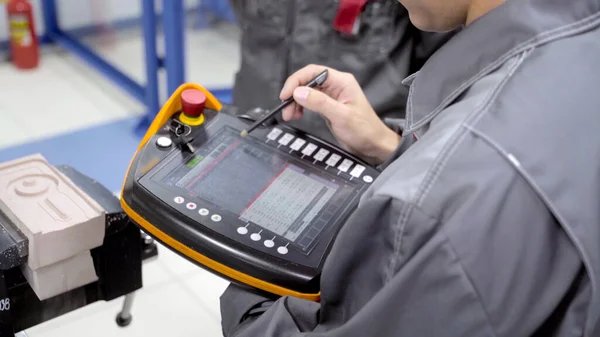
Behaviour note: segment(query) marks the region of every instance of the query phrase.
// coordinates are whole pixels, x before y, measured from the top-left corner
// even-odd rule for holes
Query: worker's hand
[[[328,68],[328,77],[322,86],[318,89],[313,89],[303,86],[324,70],[324,66],[310,65],[298,71],[288,78],[280,94],[280,99],[286,99],[293,95],[296,103],[290,105],[283,110],[283,117],[285,121],[303,118],[302,108],[305,108],[320,114],[326,121],[334,136],[350,151],[373,164],[379,164],[386,160],[398,146],[400,142],[400,136],[384,124],[369,103],[360,86],[352,74],[341,72]]]

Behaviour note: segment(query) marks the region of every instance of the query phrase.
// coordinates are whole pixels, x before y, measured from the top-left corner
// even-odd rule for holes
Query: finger
[[[288,121],[292,119],[295,113],[296,107],[295,109],[296,104],[294,103],[291,104],[283,109],[282,112],[282,117],[284,121]]]
[[[330,68],[324,66],[316,65],[309,65],[305,67],[295,72],[295,73],[288,77],[280,93],[279,99],[283,100],[287,99],[292,96],[293,90],[297,87],[305,85],[322,72],[326,69],[328,69],[328,77],[337,71]]]
[[[293,103],[288,106],[282,110],[282,117],[284,121],[295,120],[301,119],[303,115],[302,111],[302,107],[295,103]]]
[[[293,119],[298,120],[302,119],[303,115],[303,108],[302,106],[298,104],[294,104],[295,108],[294,112],[294,116]]]
[[[318,113],[328,120],[332,122],[341,118],[347,109],[346,106],[330,97],[324,93],[314,89],[306,87],[297,87],[293,93],[295,101],[300,105],[305,108]]]

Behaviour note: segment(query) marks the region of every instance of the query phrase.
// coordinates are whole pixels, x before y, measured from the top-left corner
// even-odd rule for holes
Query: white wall
[[[105,22],[108,23],[119,20],[139,18],[141,15],[141,0],[56,0],[59,23],[62,29],[66,30],[79,28]],[[34,12],[37,34],[42,34],[44,30],[41,0],[30,0],[34,8]],[[4,41],[8,39],[8,26],[4,4],[0,4],[0,41]],[[184,0],[185,7],[189,9],[195,7],[202,0]],[[155,0],[157,13],[161,13],[163,0]]]

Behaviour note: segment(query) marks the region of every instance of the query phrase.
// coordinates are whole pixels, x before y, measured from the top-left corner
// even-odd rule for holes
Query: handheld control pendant
[[[319,281],[324,262],[342,225],[357,205],[360,197],[378,175],[378,171],[346,152],[313,136],[287,126],[263,124],[245,137],[239,134],[253,123],[247,115],[236,117],[234,107],[220,104],[210,92],[197,85],[185,84],[175,92],[158,114],[140,143],[127,172],[121,195],[121,203],[124,210],[139,227],[169,248],[198,265],[226,279],[281,296],[287,295],[315,301],[319,301]]]

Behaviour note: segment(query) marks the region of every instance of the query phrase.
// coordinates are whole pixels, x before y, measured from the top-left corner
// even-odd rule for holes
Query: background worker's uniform
[[[352,17],[343,19],[355,20],[358,31],[348,34],[335,29],[338,9],[343,0],[229,0],[242,29],[241,44],[241,64],[234,83],[233,102],[242,111],[257,107],[268,109],[280,104],[279,95],[285,81],[291,74],[311,63],[323,65],[354,74],[376,112],[383,118],[404,118],[408,88],[400,84],[403,79],[420,68],[424,62],[452,34],[436,34],[419,32],[410,22],[406,10],[396,0],[369,0],[356,20]],[[336,144],[335,139],[320,116],[307,110],[304,119],[290,123],[300,129]]]
[[[406,80],[411,87],[403,142],[384,171],[364,195],[358,208],[344,225],[325,264],[321,280],[322,302],[315,303],[288,297],[273,300],[231,285],[220,298],[225,336],[247,337],[304,336],[337,337],[395,336],[446,337],[600,336],[600,132],[600,65],[600,2],[596,0],[509,0],[462,31],[431,57],[416,77]]]

